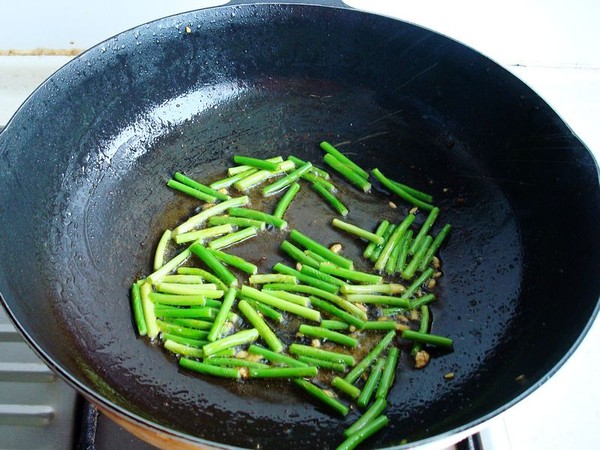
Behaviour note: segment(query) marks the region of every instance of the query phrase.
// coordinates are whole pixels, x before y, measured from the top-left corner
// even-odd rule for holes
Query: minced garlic
[[[331,244],[330,250],[335,253],[338,254],[340,253],[342,249],[342,245],[340,243],[336,243],[332,245]]]
[[[430,358],[430,356],[428,352],[424,350],[421,350],[415,354],[415,368],[418,369],[424,368],[429,362]]]

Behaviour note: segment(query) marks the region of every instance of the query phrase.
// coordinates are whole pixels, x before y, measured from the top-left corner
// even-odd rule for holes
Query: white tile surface
[[[6,124],[10,118],[18,108],[37,86],[42,83],[45,79],[69,61],[72,57],[60,56],[0,56],[0,126]]]
[[[26,50],[41,48],[48,49],[86,49],[122,31],[155,19],[181,12],[227,3],[227,0],[145,0],[141,1],[103,0],[84,1],[64,0],[41,1],[37,0],[20,0],[13,2],[3,2],[0,18],[0,51],[13,49]]]

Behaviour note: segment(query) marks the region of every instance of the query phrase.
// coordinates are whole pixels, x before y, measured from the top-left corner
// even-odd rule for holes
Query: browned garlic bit
[[[434,269],[438,270],[440,268],[441,264],[439,258],[437,256],[433,256],[432,260],[432,264],[434,268]]]
[[[430,358],[430,356],[428,352],[424,350],[421,350],[416,353],[415,358],[415,368],[418,369],[424,368],[429,362]]]
[[[445,380],[446,379],[449,380],[454,379],[455,375],[454,372],[449,372],[444,375]]]
[[[389,204],[389,205],[392,209],[396,209],[397,207],[397,206],[394,202],[390,201]]]
[[[203,204],[201,208],[203,209],[201,210],[205,210],[210,208],[216,205],[213,203],[206,203],[204,204]]]
[[[404,285],[397,283],[391,283],[390,286],[392,287],[392,291],[391,294],[393,295],[398,294],[402,294],[406,291],[406,287]]]
[[[298,262],[297,261],[295,268],[296,266],[296,270],[301,271],[302,267],[302,264]]]
[[[191,27],[187,26],[185,28],[185,32],[188,33],[188,34],[192,32],[192,31]]]
[[[416,321],[419,320],[419,314],[417,310],[415,309],[414,309],[410,311],[410,320]]]
[[[223,327],[222,332],[224,334],[228,334],[234,329],[235,325],[235,324],[230,321],[226,321]]]
[[[248,378],[249,376],[249,369],[246,367],[243,367],[239,368],[240,377],[244,378]]]
[[[336,243],[332,245],[331,244],[330,250],[335,253],[337,254],[341,252],[342,248],[342,246],[340,243]]]
[[[405,323],[409,322],[409,319],[405,316],[402,314],[398,314],[397,316],[397,320],[401,322]]]
[[[243,350],[240,351],[239,351],[235,354],[235,358],[240,359],[242,359],[250,361],[260,361],[262,358],[262,356],[257,354],[251,353],[247,351]]]
[[[416,207],[412,207],[414,208],[411,208],[409,212],[414,215],[415,214],[418,212],[418,208]]]
[[[227,189],[223,187],[224,188],[220,188],[217,192],[219,192],[219,193],[227,195],[228,194],[228,190]]]
[[[321,346],[321,342],[317,339],[313,339],[311,342],[311,346],[317,348],[319,348]]]
[[[410,325],[397,323],[396,326],[396,330],[398,331],[402,331],[407,330],[412,328],[409,326]],[[405,316],[400,316],[403,317]]]
[[[249,361],[257,362],[262,360],[262,355],[251,353],[249,353],[247,357],[245,359]]]
[[[433,289],[436,285],[436,280],[434,278],[430,278],[432,279],[429,279],[427,285],[428,289]]]

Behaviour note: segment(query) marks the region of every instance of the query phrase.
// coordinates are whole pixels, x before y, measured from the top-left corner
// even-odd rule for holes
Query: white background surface
[[[600,40],[600,2],[593,0],[505,0],[496,3],[459,0],[450,1],[348,0],[350,6],[388,15],[424,26],[460,41],[498,62],[527,83],[550,104],[593,152],[600,159]],[[494,442],[497,449],[596,449],[600,444],[600,390],[595,379],[600,371],[600,322],[596,321],[590,332],[573,357],[540,389],[492,422],[483,437]],[[0,54],[9,50],[54,49],[85,49],[121,31],[155,18],[208,5],[225,3],[217,0],[154,0],[127,2],[114,0],[79,2],[64,0],[45,2],[22,0],[3,6],[3,13],[0,17]],[[4,124],[29,93],[44,79],[70,58],[66,57],[48,57],[0,56],[0,124]]]

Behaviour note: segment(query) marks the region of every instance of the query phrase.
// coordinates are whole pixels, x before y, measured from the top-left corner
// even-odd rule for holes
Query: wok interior
[[[414,371],[409,357],[403,357],[390,398],[388,427],[368,444],[374,447],[421,439],[468,425],[502,408],[547,375],[571,349],[595,312],[598,296],[598,172],[588,151],[540,98],[492,62],[450,40],[414,26],[358,12],[317,7],[264,5],[214,9],[168,18],[125,33],[84,54],[45,83],[24,106],[1,136],[0,151],[5,169],[1,178],[2,228],[11,235],[1,243],[3,254],[16,255],[13,263],[3,259],[0,289],[11,312],[37,348],[86,393],[157,425],[205,440],[245,447],[325,447],[338,443],[341,430],[357,417],[337,418],[281,382],[237,383],[214,381],[178,370],[175,359],[134,335],[127,292],[133,279],[147,271],[160,233],[191,214],[197,204],[167,189],[163,183],[178,169],[200,180],[220,178],[236,153],[263,157],[289,154],[319,162],[321,139],[336,143],[359,163],[432,193],[445,221],[453,224],[453,233],[442,253],[444,275],[439,282],[440,301],[432,306],[435,332],[456,339],[453,353],[436,353],[426,370]],[[290,224],[328,243],[341,236],[325,225],[333,215],[315,199],[314,209],[290,210]],[[353,205],[348,220],[371,229],[377,222],[371,202],[347,189]],[[248,242],[238,250],[249,259],[278,245],[283,236],[274,235],[262,243],[259,251]],[[385,212],[397,221],[404,209]],[[263,272],[282,256],[262,262]],[[453,382],[442,378],[448,371],[457,373]],[[360,252],[357,244],[346,249],[350,255]]]

